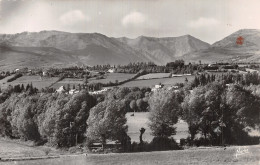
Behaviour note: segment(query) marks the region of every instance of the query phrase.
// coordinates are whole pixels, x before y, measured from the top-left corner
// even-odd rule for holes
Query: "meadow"
[[[128,133],[127,133],[130,137],[132,142],[140,142],[139,138],[140,132],[141,131],[139,131],[142,127],[146,129],[145,133],[143,135],[143,140],[148,142],[152,141],[153,137],[151,134],[151,131],[148,125],[149,119],[148,121],[149,112],[135,112],[133,117],[132,115],[131,117],[132,112],[128,112],[126,115],[128,128]],[[178,141],[182,138],[187,138],[188,134],[188,127],[187,123],[181,120],[175,125],[177,129],[177,133],[172,137],[177,141]]]
[[[57,89],[61,86],[67,87],[68,84],[70,84],[70,88],[74,87],[73,86],[74,84],[76,88],[78,84],[83,84],[83,79],[70,78],[66,78],[62,80],[60,81],[59,81],[51,86],[52,88]]]
[[[118,82],[126,80],[132,78],[134,75],[135,77],[135,74],[121,73],[108,73],[104,75],[104,79],[102,79],[92,78],[88,79],[89,83],[105,83],[103,84],[111,82],[115,83],[117,79],[118,81]]]
[[[1,88],[5,88],[9,85],[15,86],[16,85],[22,84],[26,87],[27,84],[31,84],[31,82],[33,86],[39,89],[40,89],[51,86],[51,85],[57,81],[58,81],[59,78],[57,77],[49,77],[51,78],[43,77],[41,79],[41,76],[29,76],[25,75],[27,76],[23,76],[11,82],[4,82],[4,84],[1,84]]]
[[[140,80],[147,79],[152,79],[165,78],[169,78],[171,75],[171,73],[151,73],[149,74],[148,74],[141,76],[136,79]]]
[[[122,153],[102,154],[98,154],[66,155],[59,157],[61,158],[23,161],[7,162],[2,162],[3,165],[43,165],[47,164],[52,165],[76,165],[80,164],[93,165],[149,165],[174,165],[176,164],[181,165],[192,164],[209,165],[207,164],[216,165],[224,164],[227,165],[259,165],[260,155],[260,148],[259,144],[254,146],[230,146],[225,148],[221,147],[206,147],[190,148],[185,150],[163,151],[150,152],[134,153]],[[248,150],[244,154],[236,156],[237,150]]]
[[[189,81],[193,80],[195,76],[191,75],[193,76],[184,76],[180,77],[164,78],[153,79],[145,80],[134,80],[121,85],[119,86],[122,87],[152,87],[156,85],[157,84],[161,83],[165,85],[166,86],[175,85],[173,84],[179,83],[183,83],[185,82],[185,78],[187,77],[188,81]]]
[[[44,156],[46,155],[44,151],[45,150],[40,149],[40,147],[31,147],[31,145],[30,144],[24,145],[26,144],[21,144],[18,142],[13,141],[15,140],[11,140],[1,139],[0,137],[0,158],[17,157],[29,157],[40,156]]]

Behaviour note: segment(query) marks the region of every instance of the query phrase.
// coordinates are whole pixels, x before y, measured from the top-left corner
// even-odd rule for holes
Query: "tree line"
[[[141,151],[180,149],[173,137],[176,133],[176,123],[181,119],[187,122],[189,127],[189,137],[182,140],[183,144],[190,145],[196,145],[249,144],[257,144],[260,137],[250,137],[245,129],[250,128],[257,128],[260,123],[259,115],[260,109],[260,105],[259,84],[251,85],[236,83],[235,73],[231,79],[234,83],[227,86],[226,83],[229,82],[230,75],[220,76],[222,81],[218,81],[217,77],[206,76],[198,78],[198,84],[194,86],[190,85],[194,83],[193,81],[185,83],[184,87],[178,90],[165,88],[151,92],[151,88],[119,88],[117,87],[103,95],[92,96],[86,90],[82,90],[78,93],[73,95],[54,93],[30,92],[12,93],[0,104],[0,135],[27,140],[32,140],[42,144],[46,143],[58,147],[69,147],[74,146],[80,143],[85,143],[88,147],[94,142],[99,142],[104,145],[109,141],[118,141],[121,146],[122,151],[132,152]],[[150,143],[144,142],[141,137],[146,131],[140,127],[140,143],[131,143],[131,138],[127,135],[126,112],[149,111],[149,126],[154,137]]]

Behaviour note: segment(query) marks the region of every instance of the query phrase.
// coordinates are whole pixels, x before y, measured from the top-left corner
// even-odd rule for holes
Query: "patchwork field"
[[[77,88],[78,83],[79,84],[83,84],[83,79],[68,78],[66,78],[52,85],[51,87],[57,89],[61,86],[63,86],[67,87],[67,86],[69,83],[71,88],[72,88],[74,84]]]
[[[137,78],[138,80],[149,79],[165,78],[166,78],[170,77],[171,73],[151,73],[149,74],[148,74],[141,76]]]
[[[126,114],[127,120],[128,130],[128,134],[130,137],[132,142],[135,141],[135,142],[139,142],[139,137],[140,133],[139,131],[142,127],[146,129],[145,133],[143,135],[143,140],[149,142],[153,139],[153,136],[151,135],[151,131],[148,125],[149,120],[148,119],[149,112],[135,112],[133,117],[132,115],[131,117],[132,112],[130,112]],[[186,138],[188,135],[188,127],[187,123],[183,121],[179,121],[176,125],[177,129],[177,133],[172,137],[177,141],[182,138]]]
[[[23,76],[11,82],[6,82],[6,81],[1,84],[0,83],[1,87],[1,88],[5,88],[9,85],[13,85],[12,86],[20,84],[24,84],[25,88],[27,86],[25,85],[32,83],[34,87],[39,88],[37,89],[41,89],[47,87],[48,87],[54,83],[60,78],[56,77],[53,77],[49,78],[45,77],[41,78],[41,76]],[[9,76],[8,80],[10,78]]]
[[[105,79],[101,79],[91,78],[88,80],[90,84],[91,83],[107,83],[112,82],[114,83],[117,79],[119,82],[122,81],[132,78],[134,75],[135,77],[135,74],[119,73],[108,73],[105,75],[104,76]]]
[[[120,86],[123,87],[152,87],[157,84],[161,83],[165,85],[166,86],[174,85],[176,83],[183,83],[185,82],[185,78],[187,77],[188,81],[189,81],[193,80],[195,76],[184,76],[182,77],[163,78],[156,79],[144,80],[136,80],[128,82]]]

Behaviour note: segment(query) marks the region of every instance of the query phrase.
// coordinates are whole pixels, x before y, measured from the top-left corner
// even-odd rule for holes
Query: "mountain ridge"
[[[192,62],[200,60],[204,61],[205,63],[220,62],[233,62],[237,63],[242,62],[260,62],[260,30],[258,29],[241,29],[237,31],[212,44],[207,50],[200,50],[195,52],[189,53],[188,53],[183,56],[186,61]]]
[[[79,64],[91,65],[104,64],[127,64],[130,62],[153,62],[161,65],[179,58],[184,54],[190,51],[199,50],[209,46],[210,45],[189,35],[177,37],[170,37],[160,38],[140,36],[133,42],[142,43],[143,47],[138,47],[134,44],[128,44],[131,39],[123,38],[128,41],[125,42],[120,38],[109,37],[100,33],[74,33],[58,31],[53,30],[54,31],[26,32],[11,34],[0,34],[0,53],[2,57],[0,57],[0,68],[17,67],[21,67],[24,65],[29,67],[44,66],[54,66],[64,64],[64,66]],[[31,59],[37,59],[38,56],[38,61],[32,61]],[[25,62],[28,61],[28,66]],[[54,59],[50,60],[46,58]]]
[[[0,34],[0,69],[6,68],[31,67],[47,66],[48,67],[52,66],[57,67],[81,65],[97,65],[108,64],[115,65],[119,64],[122,65],[132,62],[153,62],[159,65],[164,65],[169,62],[179,59],[183,59],[187,62],[197,62],[200,60],[208,63],[225,61],[230,62],[260,62],[260,30],[256,29],[241,29],[216,42],[211,45],[190,35],[186,35],[175,37],[156,37],[140,36],[133,39],[125,37],[113,38],[100,33],[75,33],[56,31],[25,32],[13,34]],[[240,36],[241,44],[236,43]]]

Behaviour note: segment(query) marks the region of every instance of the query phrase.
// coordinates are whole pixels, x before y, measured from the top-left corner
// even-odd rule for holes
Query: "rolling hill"
[[[260,62],[260,30],[252,29],[243,29],[236,32],[235,32],[221,40],[216,42],[209,47],[208,49],[202,50],[197,51],[185,54],[183,57],[186,61],[197,61],[201,60],[201,61],[206,63],[215,62],[222,62],[220,61],[227,62]]]
[[[185,54],[190,52],[208,48],[210,44],[208,44],[188,35],[179,37],[159,38],[146,37],[142,36],[135,39],[121,38],[110,38],[104,35],[97,33],[72,33],[57,31],[43,31],[39,32],[26,32],[14,34],[0,34],[0,69],[11,69],[23,67],[47,67],[54,66],[56,67],[82,65],[112,64],[127,64],[130,62],[146,62],[150,61],[159,64],[165,64],[178,58],[180,58]]]

